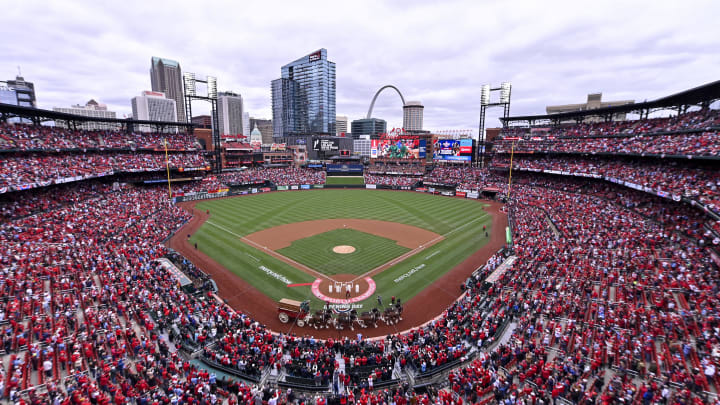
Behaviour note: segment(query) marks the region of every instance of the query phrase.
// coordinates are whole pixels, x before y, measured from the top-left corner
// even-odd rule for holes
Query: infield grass
[[[443,235],[443,240],[387,269],[373,278],[377,285],[376,293],[386,297],[395,296],[407,301],[490,241],[481,230],[484,225],[490,233],[492,218],[484,209],[485,204],[474,200],[454,198],[411,192],[353,189],[274,192],[199,202],[196,209],[210,210],[211,216],[192,236],[190,242],[197,243],[200,250],[272,298],[313,299],[318,304],[308,287],[287,288],[287,284],[312,282],[315,278],[241,241],[241,237],[264,229],[295,222],[336,218],[374,219],[412,225]],[[363,303],[368,308],[373,307],[374,296]],[[325,249],[326,241],[318,242],[322,245],[316,249]],[[362,272],[345,269],[346,273]],[[350,242],[341,244],[356,245]]]
[[[338,229],[294,241],[291,246],[278,250],[279,253],[296,261],[306,265],[326,275],[343,274],[350,274],[361,275],[405,253],[411,249],[398,245],[396,241],[352,229]],[[349,245],[356,249],[353,253],[339,254],[334,252],[333,248],[339,245]]]

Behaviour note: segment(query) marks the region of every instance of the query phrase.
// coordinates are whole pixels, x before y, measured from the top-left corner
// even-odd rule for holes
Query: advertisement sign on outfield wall
[[[280,191],[286,191],[288,190],[288,186],[277,186],[277,190]]]
[[[378,187],[374,184],[366,184],[366,189],[375,189]]]

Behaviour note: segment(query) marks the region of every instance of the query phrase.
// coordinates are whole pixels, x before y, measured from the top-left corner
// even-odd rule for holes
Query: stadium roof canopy
[[[171,122],[165,122],[142,120],[115,118],[90,117],[30,107],[0,103],[0,121],[4,121],[8,118],[17,117],[25,118],[30,120],[37,124],[46,121],[65,121],[69,123],[96,122],[113,123],[130,128],[135,125],[148,125],[158,127],[184,127],[190,129],[196,125],[191,123]]]
[[[551,114],[520,116],[513,116],[500,119],[504,126],[512,122],[528,122],[531,126],[535,121],[556,123],[575,120],[580,121],[586,117],[593,116],[605,117],[609,121],[613,115],[630,113],[634,112],[647,115],[651,111],[674,109],[680,111],[694,105],[708,105],[714,101],[720,99],[720,80],[651,101],[601,108]]]

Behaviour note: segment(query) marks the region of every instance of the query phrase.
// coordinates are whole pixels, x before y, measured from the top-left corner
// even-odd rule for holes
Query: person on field
[[[350,284],[346,284],[346,291],[345,298],[348,299],[351,297],[351,286]]]
[[[377,301],[379,306],[382,307],[382,300],[381,295],[378,295],[377,297]]]

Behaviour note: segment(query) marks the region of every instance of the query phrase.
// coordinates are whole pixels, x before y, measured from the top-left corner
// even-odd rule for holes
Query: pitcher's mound
[[[333,252],[340,254],[347,254],[355,252],[355,247],[347,245],[340,245],[333,247]]]

